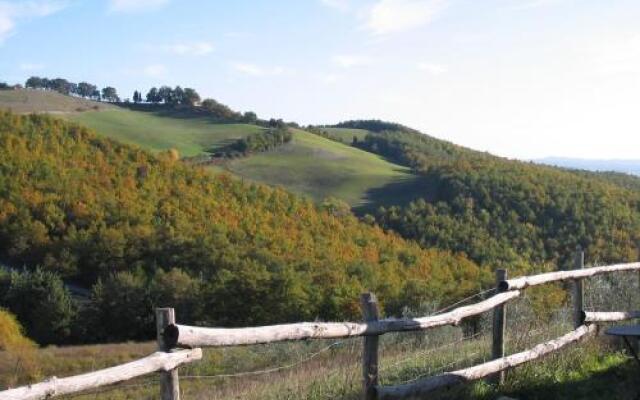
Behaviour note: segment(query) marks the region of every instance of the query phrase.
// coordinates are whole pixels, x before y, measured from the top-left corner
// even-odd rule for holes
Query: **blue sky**
[[[0,0],[0,80],[22,82],[32,74],[116,86],[124,98],[135,90],[163,84],[195,87],[204,97],[212,97],[241,111],[254,110],[262,117],[279,117],[304,123],[330,123],[353,118],[380,118],[400,122],[457,143],[508,157],[531,158],[555,155],[594,158],[640,158],[640,3],[636,0],[263,0],[208,1],[170,0]]]

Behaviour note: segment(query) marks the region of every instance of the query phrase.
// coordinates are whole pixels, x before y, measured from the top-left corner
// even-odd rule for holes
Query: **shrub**
[[[3,309],[0,309],[0,351],[23,351],[21,350],[35,347],[35,343],[24,336],[22,327],[14,315]]]
[[[24,327],[28,336],[41,344],[58,344],[67,342],[71,335],[71,327],[76,314],[76,308],[69,292],[64,286],[62,280],[57,274],[37,268],[35,271],[11,272],[10,284],[3,297],[2,302],[9,310],[15,314]]]
[[[82,312],[82,319],[85,323],[85,330],[84,339],[88,341],[111,342],[130,340],[148,340],[154,336],[154,323],[153,308],[146,279],[142,275],[129,272],[121,272],[99,281],[93,286],[90,302]]]

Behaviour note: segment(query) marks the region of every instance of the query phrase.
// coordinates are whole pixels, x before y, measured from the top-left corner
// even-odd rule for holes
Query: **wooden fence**
[[[200,347],[217,347],[259,344],[297,340],[349,338],[363,336],[363,400],[385,400],[423,397],[434,390],[489,377],[499,384],[504,381],[504,371],[556,351],[597,331],[597,323],[627,320],[640,317],[639,311],[604,312],[584,312],[583,307],[583,290],[581,279],[601,274],[623,271],[640,271],[640,262],[589,268],[584,269],[584,255],[580,250],[576,255],[574,270],[554,272],[509,279],[505,270],[496,270],[496,290],[493,296],[474,304],[457,308],[443,314],[411,319],[379,319],[378,305],[375,295],[367,293],[360,296],[364,322],[310,322],[246,328],[207,328],[176,324],[174,310],[170,308],[156,309],[158,351],[147,357],[125,364],[81,375],[59,379],[54,377],[44,382],[0,392],[0,400],[41,399],[85,391],[160,371],[160,399],[165,400],[178,400],[180,396],[178,366],[201,359],[202,355]],[[493,310],[492,361],[467,368],[413,381],[408,384],[389,386],[378,386],[378,337],[390,332],[420,331],[447,325],[457,325],[465,318],[481,314]],[[573,281],[574,330],[558,338],[540,344],[528,350],[506,356],[504,340],[507,324],[507,302],[520,296],[521,291],[531,286],[567,280]]]

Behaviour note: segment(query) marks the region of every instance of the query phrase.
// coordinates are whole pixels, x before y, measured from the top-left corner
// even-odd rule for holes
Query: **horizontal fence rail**
[[[384,386],[378,388],[378,400],[390,400],[416,398],[424,395],[437,389],[451,386],[484,378],[494,374],[536,359],[560,349],[569,344],[577,341],[596,330],[596,325],[584,325],[561,337],[538,345],[529,350],[518,353],[488,362],[468,368],[433,376],[410,384],[394,386]]]
[[[518,290],[533,286],[559,281],[579,279],[585,278],[607,273],[629,271],[640,271],[640,262],[635,263],[619,264],[614,265],[564,271],[552,272],[529,276],[526,276],[503,281],[498,285],[501,290]]]
[[[378,336],[386,333],[424,330],[447,325],[457,325],[465,318],[481,314],[509,301],[519,296],[519,290],[495,295],[485,300],[472,305],[460,307],[449,312],[438,315],[411,319],[385,319],[360,323],[354,322],[332,323],[300,323],[259,327],[239,328],[210,328],[176,325],[171,329],[166,330],[165,342],[174,341],[174,346],[183,347],[214,347],[244,345],[261,344],[294,340],[323,339],[332,339],[362,336]]]
[[[157,352],[139,360],[89,373],[65,378],[51,378],[44,382],[8,390],[0,392],[0,400],[32,400],[45,399],[68,394],[76,393],[125,381],[159,371],[170,371],[181,365],[202,359],[202,353],[200,348],[175,351],[170,353]]]
[[[584,323],[591,322],[591,323],[600,322],[616,322],[640,318],[640,311],[624,312],[586,312],[582,311],[582,319]]]

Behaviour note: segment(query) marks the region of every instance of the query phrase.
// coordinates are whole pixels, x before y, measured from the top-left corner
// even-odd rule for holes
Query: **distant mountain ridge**
[[[636,175],[640,175],[640,159],[636,160],[612,159],[586,159],[576,158],[554,157],[547,157],[545,158],[533,160],[536,163],[550,165],[560,167],[593,171],[612,171]]]

